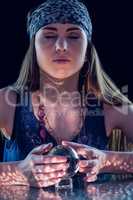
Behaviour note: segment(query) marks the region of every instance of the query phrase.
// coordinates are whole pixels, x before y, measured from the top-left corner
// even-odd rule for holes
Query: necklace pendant
[[[43,140],[44,142],[46,138],[46,133],[44,129],[41,129],[40,131],[40,135]]]

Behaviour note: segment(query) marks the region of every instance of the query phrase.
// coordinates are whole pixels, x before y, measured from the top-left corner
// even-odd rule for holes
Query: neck
[[[70,97],[74,92],[78,92],[78,86],[79,76],[79,72],[78,72],[71,76],[67,78],[63,79],[59,79],[52,77],[45,72],[40,71],[40,92],[41,96],[42,96],[46,99],[50,101],[50,102],[54,100],[55,102],[55,97],[57,100],[59,96],[63,94],[65,96],[65,100],[66,100],[66,95],[70,98]],[[68,98],[67,99],[68,101]]]
[[[63,79],[58,79],[51,76],[45,72],[42,72],[41,70],[40,75],[40,92],[42,92],[44,88],[50,87],[54,88],[58,90],[58,92],[62,93],[63,92],[71,92],[69,93],[73,92],[78,91],[78,86],[79,76],[79,72],[78,72],[71,76],[67,78]]]

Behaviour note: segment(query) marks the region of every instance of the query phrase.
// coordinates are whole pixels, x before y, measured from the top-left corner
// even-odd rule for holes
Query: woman
[[[39,187],[45,187],[53,185],[60,181],[65,174],[69,166],[66,157],[50,157],[48,153],[52,147],[61,144],[71,146],[76,150],[79,155],[86,159],[79,161],[79,172],[85,174],[84,180],[88,182],[96,180],[99,173],[110,172],[122,172],[133,173],[132,163],[133,161],[133,153],[107,151],[107,144],[113,128],[118,127],[122,129],[127,137],[133,140],[132,132],[133,126],[132,122],[133,116],[132,103],[122,95],[103,70],[100,63],[96,50],[91,41],[92,33],[92,27],[90,18],[87,9],[84,4],[75,0],[56,1],[48,0],[29,14],[27,26],[30,37],[30,45],[22,66],[19,78],[13,86],[5,88],[0,91],[0,127],[5,137],[7,138],[5,142],[3,163],[0,164],[0,184],[21,184]]]

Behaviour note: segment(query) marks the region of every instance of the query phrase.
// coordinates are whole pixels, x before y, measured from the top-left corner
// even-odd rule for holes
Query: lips
[[[70,60],[63,58],[57,58],[59,59],[54,59],[54,61],[70,61]]]
[[[58,57],[53,60],[54,61],[62,61],[66,62],[67,61],[71,61],[65,57]]]
[[[53,61],[57,62],[59,61],[60,62],[69,62],[69,60],[63,59],[57,59]]]
[[[70,60],[62,58],[58,58],[58,59],[53,60],[54,62],[61,63],[66,63],[70,62]]]

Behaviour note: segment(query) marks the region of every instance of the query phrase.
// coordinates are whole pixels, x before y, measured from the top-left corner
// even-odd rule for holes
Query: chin
[[[54,77],[52,78],[61,79],[65,79],[70,77],[76,73],[71,73],[61,72],[63,73],[58,73],[51,75]]]
[[[66,79],[70,77],[75,76],[77,74],[79,74],[80,69],[78,70],[79,69],[75,70],[71,71],[73,70],[70,70],[66,69],[68,70],[64,69],[56,69],[47,71],[42,70],[46,75],[51,77],[52,78],[60,80]]]

